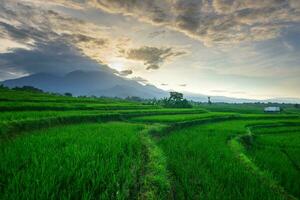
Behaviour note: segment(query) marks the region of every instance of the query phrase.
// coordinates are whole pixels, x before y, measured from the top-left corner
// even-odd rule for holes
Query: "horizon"
[[[300,98],[300,1],[294,0],[267,0],[263,1],[255,0],[232,0],[228,1],[220,0],[203,1],[199,0],[129,1],[116,0],[112,2],[107,0],[93,1],[57,0],[46,2],[37,0],[6,1],[0,1],[0,41],[2,45],[0,49],[0,81],[18,78],[38,73],[65,74],[77,70],[90,71],[104,69],[119,76],[136,81],[143,84],[150,84],[166,91],[171,90],[213,96],[259,100],[278,98]]]
[[[299,104],[300,102],[300,98],[286,97],[271,98],[261,99],[243,98],[223,96],[211,96],[206,94],[198,93],[192,93],[187,91],[178,91],[182,93],[188,100],[201,103],[206,103],[207,99],[206,98],[210,97],[210,100],[215,103],[219,103],[240,104],[246,104],[250,103],[250,104],[254,103],[254,104],[258,103],[265,104]],[[20,77],[20,79],[29,77],[43,74],[44,75],[49,75],[57,77],[63,78],[68,75],[75,72],[84,72],[82,73],[91,72],[91,73],[98,72],[102,72],[99,70],[92,70],[88,71],[80,70],[74,70],[76,71],[69,72],[65,74],[59,74],[43,72],[38,73],[28,76]],[[54,93],[50,91],[44,91],[43,88],[37,86],[27,85],[20,85],[15,87],[7,86],[10,89],[26,87],[32,87],[38,89],[39,89],[43,92],[47,92]],[[156,87],[156,86],[149,83],[141,83],[137,81],[139,84],[153,87],[152,86]],[[161,89],[167,94],[171,92],[179,92],[174,90],[165,90]],[[99,96],[97,97],[118,98],[123,98],[121,97],[103,96]],[[144,100],[151,99],[153,98],[145,98],[140,96],[136,96]],[[11,81],[18,80],[19,79],[9,79],[5,81],[8,81],[13,80]],[[131,80],[131,79],[124,77],[120,76],[125,79]],[[74,95],[77,97],[83,96],[81,95]],[[0,82],[0,86],[5,82]],[[64,94],[60,92],[60,94],[58,91],[58,94],[64,95]],[[129,97],[135,97],[133,96],[127,96],[125,99]],[[121,74],[117,74],[115,75],[119,75]],[[66,91],[66,93],[70,93],[68,92]],[[92,95],[90,96],[94,96],[96,95]],[[5,85],[2,86],[6,87]],[[115,85],[118,86],[120,85]]]

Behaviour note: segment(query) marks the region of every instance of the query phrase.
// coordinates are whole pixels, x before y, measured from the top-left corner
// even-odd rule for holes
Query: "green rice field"
[[[31,200],[42,199],[155,199],[254,200],[293,200],[300,199],[300,110],[289,104],[282,105],[284,112],[269,114],[263,112],[264,104],[200,104],[190,108],[166,108],[118,99],[103,98],[71,97],[43,93],[29,92],[0,88],[0,199],[9,200],[27,199]]]

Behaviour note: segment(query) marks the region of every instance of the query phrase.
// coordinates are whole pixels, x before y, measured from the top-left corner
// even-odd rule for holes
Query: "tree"
[[[175,108],[191,108],[192,106],[187,100],[183,98],[183,94],[178,92],[170,92],[170,96],[169,98],[165,98],[161,100],[162,104],[164,107]]]
[[[178,92],[170,92],[170,95],[169,100],[170,100],[179,101],[177,102],[182,101],[183,97],[183,94]]]
[[[72,93],[67,92],[63,95],[70,97],[72,97]]]
[[[212,104],[211,99],[211,97],[208,97],[208,104]]]
[[[129,96],[125,98],[126,100],[136,102],[140,102],[145,101],[141,98],[136,96]]]
[[[0,89],[8,89],[8,87],[6,87],[2,84],[0,84]]]

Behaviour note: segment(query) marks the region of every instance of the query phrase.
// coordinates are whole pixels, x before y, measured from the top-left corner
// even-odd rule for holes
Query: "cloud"
[[[103,30],[106,28],[63,15],[52,10],[43,9],[40,7],[36,7],[36,5],[29,1],[24,3],[13,0],[9,1],[5,1],[0,3],[0,37],[17,42],[20,44],[33,48],[38,44],[45,44],[57,41],[59,40],[74,46],[85,55],[96,60],[100,60],[100,56],[94,53],[99,52],[109,45],[109,40],[103,36]]]
[[[248,94],[246,92],[242,91],[233,91],[229,93],[233,94]]]
[[[135,49],[129,49],[126,53],[127,60],[128,59],[142,61],[143,61],[145,66],[147,66],[146,70],[153,69],[159,69],[161,64],[172,57],[176,57],[185,54],[185,52],[179,52],[175,51],[171,48],[159,48],[155,47],[143,46],[143,47]]]
[[[229,91],[225,90],[210,90],[210,92],[217,93],[225,93]]]
[[[121,71],[118,73],[122,76],[127,76],[133,74],[133,71],[131,70],[125,70]]]
[[[72,43],[79,44],[83,43],[85,44],[89,44],[93,45],[102,46],[106,45],[108,41],[107,39],[99,38],[95,38],[87,35],[79,34],[63,34],[62,37],[65,37],[66,40],[68,38]]]
[[[289,1],[291,8],[293,8],[299,11],[300,9],[300,1],[298,0],[289,0]]]
[[[153,64],[151,64],[147,66],[146,70],[152,70],[150,69],[155,70],[156,70],[160,68],[159,65]]]
[[[88,6],[96,8],[112,13],[116,13],[137,18],[141,21],[158,25],[162,25],[169,28],[183,33],[191,37],[201,41],[208,46],[213,45],[230,45],[243,42],[252,41],[258,41],[270,39],[278,37],[283,29],[291,24],[300,22],[300,4],[298,0],[212,0],[208,1],[202,0],[143,0],[135,1],[113,0],[82,1],[72,0],[74,1],[63,1],[76,3],[76,5],[84,7]],[[259,33],[256,31],[259,29]]]
[[[9,75],[15,78],[23,74],[33,74],[43,72],[58,74],[62,74],[76,70],[109,70],[108,68],[83,55],[74,47],[67,44],[62,41],[57,41],[52,43],[42,44],[37,44],[34,49],[15,49],[14,51],[0,54],[0,61],[1,71],[7,72],[5,76],[0,75],[2,79]]]
[[[52,68],[54,72],[64,72],[72,70],[69,62],[73,59],[69,53],[73,53],[75,58],[93,59],[101,64],[105,62],[114,56],[120,56],[137,61],[143,61],[147,69],[158,69],[165,62],[171,58],[182,55],[186,52],[180,51],[175,51],[171,48],[142,47],[137,49],[129,49],[128,44],[132,40],[125,36],[113,38],[108,36],[106,27],[104,27],[64,15],[58,12],[47,9],[52,7],[43,6],[39,1],[27,0],[20,1],[12,0],[0,4],[0,36],[6,41],[13,41],[1,48],[1,52],[7,52],[0,56],[7,68],[9,60],[10,70],[18,68],[22,71],[33,73],[43,71],[48,71]],[[79,6],[80,1],[68,3],[64,1],[55,1],[51,3],[70,7],[74,8]],[[17,59],[13,62],[8,59],[13,59],[13,55],[26,56],[26,59]],[[120,71],[120,75],[125,76],[132,74],[131,70]],[[56,67],[51,67],[55,60],[65,64],[64,66],[59,64]],[[66,52],[60,51],[60,48],[65,48]],[[154,34],[163,34],[163,32],[152,33]],[[74,69],[79,68],[75,63]],[[21,67],[21,60],[25,66]],[[47,68],[46,60],[49,63]],[[36,64],[41,64],[40,68]]]
[[[149,81],[141,77],[132,77],[134,78],[131,78],[132,80],[145,84],[149,83],[147,82]]]
[[[0,40],[2,44],[0,48],[0,66],[1,70],[6,71],[0,73],[0,79],[15,78],[25,75],[42,72],[47,72],[60,74],[76,70],[103,70],[103,61],[106,55],[105,53],[116,49],[116,45],[120,43],[117,38],[109,38],[107,32],[111,30],[105,26],[101,26],[74,18],[52,10],[48,10],[52,7],[43,6],[41,2],[29,0],[23,1],[12,0],[8,1],[1,1],[0,6]]]
[[[210,92],[217,93],[222,93],[223,95],[228,94],[236,94],[234,95],[240,94],[238,95],[243,94],[248,94],[246,92],[242,91],[236,91],[222,90],[210,90]]]
[[[19,42],[23,43],[29,40],[30,38],[29,33],[27,31],[20,29],[17,28],[9,24],[2,22],[0,22],[1,34],[3,36],[7,35],[9,38],[13,38],[15,41],[19,41]]]
[[[166,31],[164,30],[158,30],[160,31],[155,31],[150,33],[148,36],[149,38],[153,38],[157,37],[166,33]]]
[[[188,85],[186,84],[179,84],[180,87],[186,87]]]
[[[164,83],[162,83],[161,86],[168,86],[168,84]]]
[[[248,94],[246,92],[242,91],[237,91],[225,90],[221,90],[217,89],[215,90],[210,90],[210,92],[215,93],[219,93],[221,95],[232,94],[237,95],[238,94],[239,95],[244,94]]]
[[[7,71],[4,69],[5,71],[0,70],[0,81],[2,81],[16,78],[17,77],[27,76],[29,74],[17,72],[11,71]]]
[[[30,49],[30,46],[19,43],[17,41],[13,41],[8,39],[2,38],[0,38],[0,53],[3,53],[12,51],[17,48],[28,49]]]

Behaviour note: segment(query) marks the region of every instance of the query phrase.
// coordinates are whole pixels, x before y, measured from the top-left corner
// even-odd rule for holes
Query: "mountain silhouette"
[[[3,81],[1,84],[10,88],[14,87],[31,86],[41,89],[47,92],[64,93],[69,92],[76,96],[84,95],[89,96],[99,96],[125,98],[131,96],[135,96],[147,99],[152,98],[160,98],[167,97],[169,92],[160,89],[152,85],[143,85],[136,81],[119,76],[110,70],[104,69],[105,70],[89,71],[85,71],[79,70],[68,73],[62,76],[48,73],[39,73],[20,78]],[[270,102],[279,103],[300,103],[300,99],[296,98],[278,98],[261,100],[238,98],[234,98],[223,96],[211,96],[213,102],[240,103],[252,103],[259,102],[266,103]],[[207,95],[191,93],[189,92],[183,92],[185,97],[190,100],[203,102],[207,102]]]
[[[163,90],[159,89],[152,85],[143,85],[133,80],[119,76],[111,72],[107,71],[85,71],[78,70],[69,73],[63,76],[55,75],[47,73],[39,73],[16,79],[8,80],[2,82],[3,86],[11,87],[32,86],[43,90],[47,92],[51,92],[62,93],[69,92],[76,96],[83,95],[93,95],[98,96],[117,97],[124,98],[130,96],[136,96],[144,98],[159,98],[163,97],[168,96],[168,92]]]

